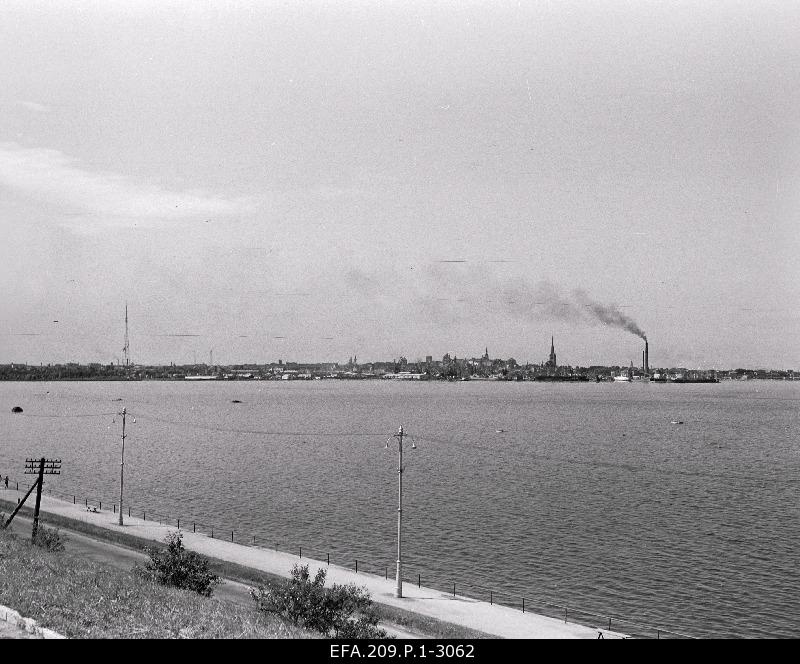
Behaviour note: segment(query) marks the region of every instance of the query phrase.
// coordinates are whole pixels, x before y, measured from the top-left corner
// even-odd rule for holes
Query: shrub
[[[294,565],[291,571],[292,578],[286,582],[270,588],[259,587],[250,591],[259,610],[279,615],[296,625],[338,638],[386,638],[386,632],[377,626],[378,620],[371,598],[365,587],[359,588],[352,584],[343,585],[335,584],[330,588],[325,588],[326,571],[320,568],[311,580],[308,566]]]
[[[187,551],[182,544],[182,535],[178,532],[167,534],[165,541],[167,546],[164,550],[153,547],[145,547],[145,551],[151,559],[142,567],[135,564],[133,571],[142,576],[167,586],[191,590],[207,597],[211,596],[214,588],[220,581],[219,577],[210,571],[209,562],[204,558],[195,552]]]
[[[54,552],[64,551],[65,547],[65,543],[67,539],[65,535],[61,534],[60,530],[47,528],[40,523],[37,529],[35,537],[32,542],[37,546],[44,548],[49,551]]]

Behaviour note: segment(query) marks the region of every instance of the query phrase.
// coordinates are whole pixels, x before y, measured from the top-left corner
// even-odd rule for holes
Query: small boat
[[[15,413],[22,413],[23,411],[22,407],[18,406],[14,406],[12,409],[12,412]]]

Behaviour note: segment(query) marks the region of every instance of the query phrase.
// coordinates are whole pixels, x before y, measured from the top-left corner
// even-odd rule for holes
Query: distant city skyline
[[[202,362],[213,348],[215,362],[328,361],[357,355],[364,360],[475,352],[531,362],[545,361],[553,334],[559,359],[571,365],[640,363],[644,335],[648,336],[651,366],[788,368],[800,366],[800,67],[800,5],[779,1],[736,5],[718,0],[690,3],[566,2],[374,2],[310,3],[119,0],[112,3],[8,0],[0,8],[0,232],[0,275],[3,281],[0,363],[113,362],[123,358],[125,303],[129,310],[130,358],[145,364]]]
[[[667,368],[683,367],[688,369],[729,371],[738,369],[778,371],[797,371],[793,366],[718,366],[655,365],[650,361],[646,366],[642,355],[638,364],[633,358],[626,362],[603,361],[598,359],[582,363],[565,361],[558,363],[554,334],[550,342],[550,350],[547,358],[537,359],[523,359],[513,356],[492,355],[489,351],[489,347],[485,346],[482,355],[451,350],[440,356],[435,356],[428,353],[423,355],[401,354],[399,356],[359,359],[356,353],[346,359],[340,358],[316,359],[312,360],[296,357],[290,353],[285,357],[281,357],[258,361],[248,360],[228,362],[214,360],[214,349],[208,349],[206,358],[194,351],[192,361],[181,362],[173,360],[149,362],[140,362],[130,357],[130,366],[214,366],[315,364],[319,365],[328,364],[342,366],[365,366],[405,361],[411,364],[439,364],[448,359],[469,360],[480,359],[501,362],[512,360],[521,366],[531,366],[536,365],[551,369],[567,367],[616,366],[641,368],[647,366],[651,369],[656,367]],[[90,361],[80,362],[73,360],[58,362],[16,362],[34,366],[38,364],[59,365],[76,363],[81,365],[100,364],[105,365],[126,366],[123,347],[123,355],[114,357],[112,361]],[[172,334],[167,336],[180,337],[199,337],[194,334]],[[14,362],[0,362],[5,366]]]

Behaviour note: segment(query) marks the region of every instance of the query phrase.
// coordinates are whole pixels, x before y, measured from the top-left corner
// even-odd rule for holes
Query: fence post
[[[493,593],[494,592],[490,591],[490,605],[494,604],[493,603]]]
[[[660,639],[660,630],[657,629],[657,639]]]
[[[299,556],[301,560],[302,558],[302,546],[299,546]]]
[[[193,533],[196,532],[196,524],[197,523],[193,522]]]
[[[565,606],[565,615],[564,622],[567,623],[567,609]]]
[[[357,574],[358,570],[358,562],[356,559],[355,564],[355,571]]]
[[[609,618],[608,627],[609,632],[611,629],[611,625],[612,621],[610,616]]]
[[[523,596],[522,601],[522,613],[525,613],[525,600]]]
[[[454,582],[453,584],[453,595],[455,598],[456,591],[455,593],[455,588],[456,584]]]
[[[232,529],[231,534],[231,542],[235,541],[234,540],[234,532]]]
[[[385,567],[385,579],[388,580],[388,567]]]
[[[86,498],[85,501],[85,505],[88,509],[88,498]]]
[[[73,497],[73,504],[76,504],[76,498],[74,494]]]
[[[257,545],[256,544],[256,537],[257,536],[253,535],[253,546]]]
[[[330,555],[331,554],[327,553],[327,565],[331,564],[330,563]]]
[[[147,521],[146,520],[146,512],[143,511],[143,520]]]
[[[116,513],[116,504],[113,504],[113,512]]]
[[[177,527],[180,531],[180,520],[178,517],[177,522]]]
[[[128,515],[130,518],[131,514],[131,509],[129,505]]]
[[[421,574],[418,574],[418,588],[422,587],[421,586]]]
[[[214,534],[213,525],[211,528],[211,538],[214,538]]]

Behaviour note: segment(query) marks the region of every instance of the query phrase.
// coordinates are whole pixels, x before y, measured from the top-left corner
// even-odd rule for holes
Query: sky
[[[132,362],[165,364],[218,363],[416,359],[483,355],[533,363],[547,360],[553,335],[560,365],[640,364],[646,334],[651,367],[800,369],[800,4],[781,1],[389,2],[3,1],[0,10],[0,363],[118,362],[122,361],[127,303]]]

